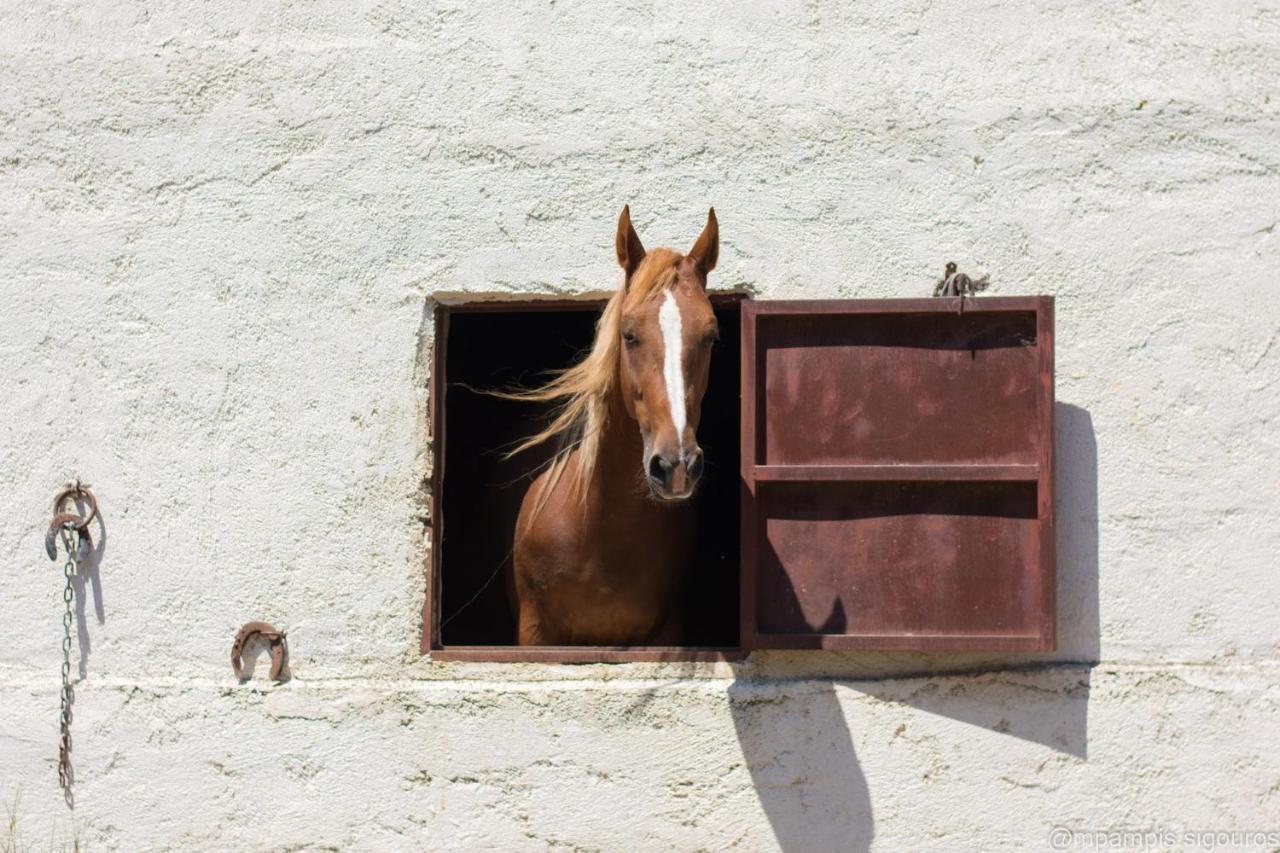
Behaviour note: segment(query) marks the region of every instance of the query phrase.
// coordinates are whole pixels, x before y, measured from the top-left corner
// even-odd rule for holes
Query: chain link
[[[72,708],[74,701],[74,689],[71,677],[71,629],[74,618],[73,610],[74,588],[73,581],[76,570],[80,546],[80,536],[73,523],[63,525],[61,533],[62,542],[67,554],[67,558],[64,567],[65,586],[63,592],[64,611],[63,616],[64,634],[62,644],[61,689],[59,769],[59,780],[61,789],[69,795],[72,782],[71,753],[72,747],[71,734]]]

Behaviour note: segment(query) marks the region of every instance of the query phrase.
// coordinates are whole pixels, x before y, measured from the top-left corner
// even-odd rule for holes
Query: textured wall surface
[[[1280,289],[1280,7],[1274,2],[871,2],[422,4],[413,2],[156,3],[5,1],[0,8],[0,790],[28,844],[84,842],[97,849],[883,849],[1042,849],[1052,829],[1280,830],[1280,572]],[[430,663],[417,654],[424,551],[425,395],[431,300],[442,294],[583,293],[613,286],[612,221],[627,201],[647,244],[687,247],[713,202],[722,225],[721,265],[711,283],[771,297],[923,296],[946,259],[992,275],[994,294],[1051,293],[1057,297],[1060,651],[1049,656],[758,654],[742,665],[528,666]],[[68,811],[55,785],[60,569],[40,555],[51,492],[73,472],[95,486],[104,514],[82,592],[75,734],[76,810]],[[235,687],[226,658],[234,629],[254,617],[289,629],[295,679]]]

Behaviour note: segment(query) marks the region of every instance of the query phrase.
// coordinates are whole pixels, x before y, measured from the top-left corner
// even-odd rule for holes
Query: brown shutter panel
[[[967,650],[1052,650],[1055,642],[1053,503],[1053,305],[1051,297],[952,299],[744,302],[742,310],[742,641],[744,648]]]

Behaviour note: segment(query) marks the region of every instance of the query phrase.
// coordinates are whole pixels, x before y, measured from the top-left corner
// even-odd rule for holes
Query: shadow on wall
[[[753,678],[736,680],[729,690],[730,708],[740,746],[756,792],[781,850],[785,851],[868,850],[875,832],[868,786],[855,753],[851,735],[831,680],[794,681]]]
[[[730,708],[745,763],[780,848],[785,851],[868,850],[875,833],[869,788],[855,753],[852,735],[840,704],[837,683],[853,691],[1036,743],[1087,760],[1090,671],[1099,658],[1097,444],[1089,412],[1062,402],[1055,406],[1058,651],[1052,655],[965,656],[934,654],[785,653],[756,655],[741,667],[729,693]],[[806,676],[804,669],[850,671],[850,678]],[[856,670],[888,673],[859,678]]]
[[[1091,415],[1083,408],[1058,402],[1055,406],[1056,523],[1058,634],[1058,655],[1062,660],[1075,662],[1086,668],[1096,665],[1100,656],[1098,467],[1097,443]]]
[[[100,575],[100,567],[106,550],[107,532],[103,515],[99,512],[94,521],[95,530],[91,530],[90,536],[93,548],[79,557],[72,581],[75,601],[75,614],[78,645],[78,681],[87,679],[88,663],[91,652],[91,638],[87,623],[86,604],[86,589],[92,590],[96,623],[101,626],[105,623],[105,610]],[[83,513],[86,509],[77,504],[77,511]]]

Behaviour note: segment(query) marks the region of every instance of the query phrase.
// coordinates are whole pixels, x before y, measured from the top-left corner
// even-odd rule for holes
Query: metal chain
[[[67,523],[62,527],[61,538],[68,557],[64,565],[65,586],[63,592],[64,609],[63,618],[64,634],[62,644],[60,732],[59,767],[59,785],[65,793],[69,794],[72,781],[71,756],[72,745],[70,728],[72,719],[72,708],[74,700],[74,691],[71,675],[71,627],[74,619],[73,608],[74,588],[73,583],[80,546],[80,536],[73,523]]]

